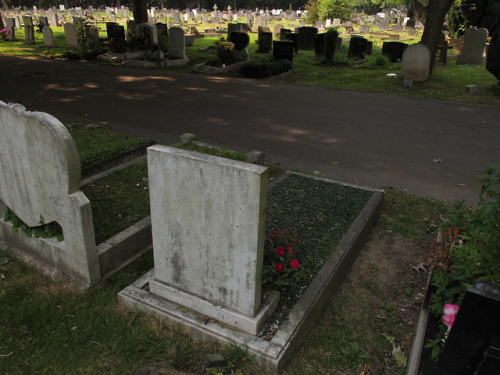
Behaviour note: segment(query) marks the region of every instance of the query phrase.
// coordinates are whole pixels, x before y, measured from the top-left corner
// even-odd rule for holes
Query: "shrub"
[[[288,60],[278,60],[276,61],[249,61],[242,65],[240,69],[240,74],[245,77],[252,78],[263,78],[282,73],[289,71],[292,67],[292,63]]]

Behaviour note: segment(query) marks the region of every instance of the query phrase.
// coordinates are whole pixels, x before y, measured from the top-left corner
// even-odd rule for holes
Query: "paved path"
[[[314,87],[289,85],[272,82],[237,79],[90,64],[0,56],[0,101],[21,103],[30,110],[48,112],[63,122],[77,122],[83,124],[104,122],[113,129],[167,143],[177,142],[179,135],[187,132],[196,134],[199,140],[239,151],[260,150],[266,153],[266,159],[288,167],[310,172],[318,171],[331,178],[352,183],[400,190],[448,201],[460,199],[472,204],[478,199],[480,171],[491,164],[500,164],[500,107],[468,104]]]

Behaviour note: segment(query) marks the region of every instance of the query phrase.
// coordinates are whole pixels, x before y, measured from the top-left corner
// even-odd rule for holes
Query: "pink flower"
[[[456,315],[459,309],[459,307],[458,305],[450,304],[445,304],[444,307],[444,313],[445,315],[449,314]]]
[[[285,254],[285,250],[282,246],[278,246],[276,252],[279,256],[283,256]]]
[[[451,328],[454,322],[455,318],[455,314],[446,314],[444,315],[443,316],[443,320],[444,324],[449,328],[447,329],[451,329]]]
[[[277,264],[276,262],[275,269],[276,271],[281,272],[283,269],[283,263],[279,262]]]
[[[277,235],[278,233],[278,231],[274,230],[270,233],[273,235]]]
[[[454,322],[456,314],[458,313],[459,307],[459,306],[451,304],[445,304],[444,308],[443,323],[448,327],[448,331],[452,326]]]
[[[296,269],[300,268],[300,265],[298,261],[296,260],[292,260],[290,263],[290,265],[291,267]]]

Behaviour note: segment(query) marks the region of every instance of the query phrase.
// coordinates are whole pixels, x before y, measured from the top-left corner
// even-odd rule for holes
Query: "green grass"
[[[70,132],[79,153],[81,168],[86,167],[100,162],[138,146],[143,145],[145,143],[141,138],[135,137],[130,137],[122,133],[117,132],[101,127],[91,128],[74,125],[70,127]]]

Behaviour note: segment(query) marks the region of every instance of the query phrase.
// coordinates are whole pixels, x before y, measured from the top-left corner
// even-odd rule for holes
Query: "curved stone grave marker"
[[[55,221],[63,228],[64,241],[54,246],[42,247],[28,250],[34,256],[41,259],[50,265],[67,272],[89,284],[97,282],[100,278],[99,258],[96,249],[90,202],[80,189],[81,177],[79,157],[74,143],[68,131],[61,122],[47,113],[29,112],[20,104],[6,104],[0,100],[0,199],[23,221],[29,226],[39,226],[41,218],[45,224]]]

